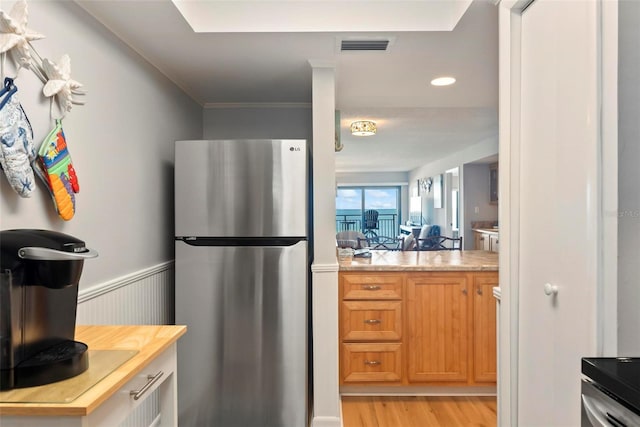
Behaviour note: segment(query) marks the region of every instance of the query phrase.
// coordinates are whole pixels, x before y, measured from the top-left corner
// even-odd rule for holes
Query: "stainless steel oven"
[[[582,371],[583,375],[581,389],[581,427],[640,427],[640,381],[640,358],[583,358],[582,363]]]

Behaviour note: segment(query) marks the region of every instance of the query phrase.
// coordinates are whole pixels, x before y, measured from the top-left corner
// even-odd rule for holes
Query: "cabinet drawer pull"
[[[364,364],[366,365],[373,366],[379,365],[382,363],[378,360],[364,360]]]
[[[362,289],[367,290],[373,291],[375,290],[379,290],[382,288],[378,285],[364,285],[363,284]]]
[[[133,396],[134,400],[138,400],[148,391],[150,387],[158,381],[163,375],[163,371],[159,371],[156,375],[147,375],[147,383],[143,387],[138,390],[130,390],[130,396]]]
[[[478,286],[476,291],[478,295],[482,296],[483,294],[483,293],[482,289]]]
[[[368,319],[364,320],[364,323],[369,324],[380,324],[381,322],[381,320],[379,319]]]

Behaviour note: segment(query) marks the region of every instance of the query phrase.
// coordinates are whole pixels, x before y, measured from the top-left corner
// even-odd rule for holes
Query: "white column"
[[[618,105],[622,105],[622,100],[618,101],[618,66],[619,62],[618,49],[619,32],[618,25],[618,1],[602,1],[602,40],[600,48],[602,73],[602,157],[601,161],[602,173],[601,191],[602,203],[602,246],[603,268],[598,297],[598,355],[610,357],[624,356],[619,350],[618,335],[618,260],[625,259],[618,254],[618,232],[619,228],[618,219],[619,194],[624,195],[622,188],[618,191]],[[628,236],[627,231],[620,227],[620,236]],[[621,301],[633,301],[635,298],[621,298]],[[628,68],[621,64],[621,68],[628,72]],[[632,312],[637,313],[637,308],[633,305]],[[629,265],[638,265],[634,259]],[[623,87],[620,93],[626,93]],[[638,342],[634,337],[631,342]],[[638,329],[634,329],[633,337]],[[635,190],[632,194],[639,194]],[[640,11],[637,6],[635,11]]]
[[[312,296],[313,348],[314,402],[312,427],[341,427],[339,384],[338,379],[338,268],[335,249],[335,156],[334,148],[335,134],[335,64],[309,60],[312,68],[313,171],[314,249],[314,259],[312,267]]]
[[[519,176],[519,112],[516,108],[519,104],[519,91],[510,89],[519,85],[519,62],[515,59],[519,57],[519,39],[512,35],[519,33],[520,15],[512,12],[517,2],[513,0],[502,0],[499,6],[499,152],[500,159],[499,178],[499,213],[500,235],[499,278],[500,297],[498,321],[498,427],[517,426],[518,390],[517,376],[518,344],[518,277],[519,273],[517,255],[519,220],[519,194],[518,190]]]

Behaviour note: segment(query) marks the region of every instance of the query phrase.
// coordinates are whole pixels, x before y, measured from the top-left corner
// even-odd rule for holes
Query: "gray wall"
[[[173,259],[173,142],[178,139],[196,139],[202,137],[202,108],[73,2],[29,2],[29,27],[47,37],[32,43],[41,56],[57,61],[64,52],[71,56],[71,77],[82,83],[88,92],[85,106],[75,106],[63,123],[70,153],[79,179],[80,193],[76,195],[76,216],[68,222],[61,220],[55,212],[51,198],[40,181],[35,194],[30,199],[22,199],[12,190],[4,176],[0,176],[0,229],[39,228],[61,231],[85,240],[87,245],[99,251],[99,258],[85,262],[81,289]],[[30,71],[22,70],[16,82],[19,88],[18,94],[34,129],[34,141],[38,146],[53,125],[49,115],[49,102],[41,96],[42,84]]]
[[[448,200],[447,196],[448,190],[446,187],[446,181],[444,178],[446,174],[444,172],[440,175],[442,176],[441,187],[442,188],[441,195],[441,208],[435,208],[435,197],[436,175],[432,176],[433,183],[430,192],[424,192],[421,188],[420,192],[422,203],[422,208],[423,216],[428,224],[441,226],[441,234],[446,234],[445,230],[446,220],[446,208]]]
[[[479,142],[461,151],[455,153],[445,158],[439,159],[428,164],[424,165],[409,172],[409,181],[411,185],[421,178],[431,177],[437,174],[443,174],[447,171],[456,167],[498,154],[498,148],[497,130],[495,137]]]
[[[303,139],[312,140],[312,111],[310,107],[290,107],[273,105],[262,107],[243,107],[205,108],[203,115],[203,139],[209,139]]]
[[[479,215],[473,215],[470,220],[467,214],[466,207],[474,203],[473,198],[484,199],[484,195],[474,195],[474,189],[476,185],[480,186],[482,192],[486,183],[486,202],[488,206],[489,191],[488,164],[486,182],[474,182],[466,186],[467,179],[465,175],[466,166],[471,162],[490,157],[498,154],[497,133],[495,138],[491,138],[475,144],[446,158],[438,160],[410,171],[409,176],[410,187],[420,178],[434,177],[437,173],[445,175],[445,171],[458,167],[460,176],[462,180],[459,190],[461,199],[459,208],[461,225],[465,225]],[[446,209],[433,209],[433,190],[422,197],[423,209],[423,214],[430,224],[436,224],[442,226],[447,223]],[[464,238],[464,249],[473,249],[473,245],[467,246],[473,241],[472,237],[465,228],[461,227],[460,233]],[[480,209],[480,216],[491,210],[495,211],[495,221],[498,217],[497,205],[491,209]],[[449,197],[450,189],[446,188],[444,197]],[[445,203],[449,202],[444,198]]]
[[[619,135],[619,209],[618,258],[618,316],[619,334],[618,339],[620,356],[637,356],[640,352],[640,261],[640,120],[640,84],[638,80],[640,73],[640,2],[633,0],[624,0],[619,2]]]
[[[463,166],[463,184],[462,191],[464,195],[463,209],[464,229],[464,249],[473,249],[474,242],[471,224],[472,221],[498,221],[498,204],[494,205],[490,204],[490,170],[488,164],[468,164]],[[478,213],[474,210],[478,207]]]

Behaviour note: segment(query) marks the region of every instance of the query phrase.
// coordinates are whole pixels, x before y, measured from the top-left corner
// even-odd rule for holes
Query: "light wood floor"
[[[484,427],[495,427],[497,423],[497,406],[495,397],[444,397],[422,396],[374,397],[364,397],[342,396],[343,427],[461,427],[465,426]]]

